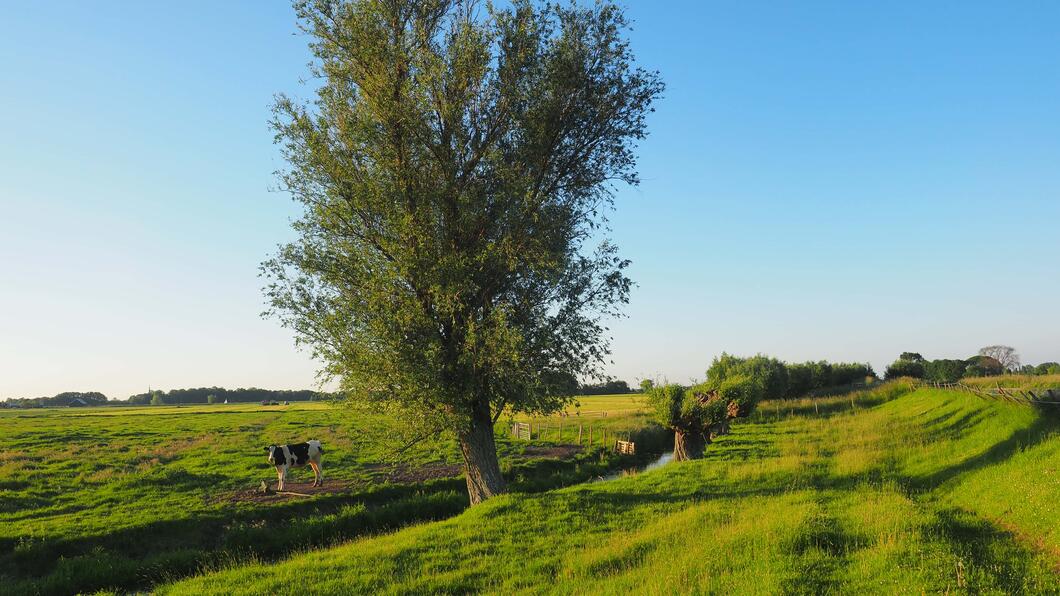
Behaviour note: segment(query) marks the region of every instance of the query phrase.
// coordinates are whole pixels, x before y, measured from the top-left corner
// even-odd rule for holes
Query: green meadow
[[[296,554],[282,561],[242,562],[157,588],[167,594],[210,594],[547,592],[552,593],[945,593],[1034,594],[1060,593],[1060,423],[1055,413],[981,398],[966,392],[921,388],[897,382],[851,395],[766,404],[709,448],[703,460],[669,464],[653,471],[538,493],[504,495],[443,521],[418,524],[388,534],[359,538],[337,547]]]
[[[297,401],[286,407],[251,404],[0,410],[0,594],[64,594],[104,589],[120,591],[139,590],[208,569],[335,544],[364,534],[376,534],[412,523],[449,518],[468,507],[458,447],[452,436],[441,434],[408,447],[392,421],[324,403]],[[634,395],[584,397],[562,417],[532,420],[533,441],[511,439],[509,419],[497,422],[498,444],[503,468],[515,492],[540,491],[601,476],[618,467],[634,465],[638,460],[616,456],[603,448],[604,442],[633,435],[662,451],[666,436],[641,412],[642,397]],[[263,446],[312,439],[323,441],[325,487],[314,492],[309,469],[293,470],[287,486],[292,495],[259,495],[256,489],[263,480],[275,486],[275,472],[265,460]],[[581,447],[576,445],[578,423],[586,427]],[[592,447],[588,443],[588,425],[596,430]],[[558,436],[561,420],[566,434]]]

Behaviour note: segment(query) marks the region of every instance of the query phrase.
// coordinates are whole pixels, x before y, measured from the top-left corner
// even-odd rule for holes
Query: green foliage
[[[155,391],[150,394],[150,405],[162,405],[166,403],[164,395],[161,391]]]
[[[415,434],[444,428],[477,445],[467,451],[471,468],[482,471],[491,494],[498,492],[489,426],[503,413],[549,413],[568,403],[572,396],[548,380],[558,374],[584,378],[599,374],[609,350],[605,321],[628,301],[630,282],[624,272],[628,264],[607,239],[594,248],[586,243],[601,236],[603,217],[612,204],[613,183],[638,184],[633,146],[646,135],[645,118],[663,87],[657,74],[634,67],[622,11],[609,1],[592,5],[515,3],[485,7],[474,1],[296,1],[295,10],[311,40],[318,97],[308,105],[280,95],[275,107],[275,136],[290,167],[280,175],[281,184],[304,208],[294,227],[296,238],[264,265],[270,309],[324,365],[323,374],[338,381],[343,393],[366,408],[391,412],[410,423]]]
[[[616,380],[612,379],[607,381],[595,384],[583,384],[578,388],[578,392],[582,395],[611,395],[629,393],[633,392],[628,383],[623,380]]]
[[[204,387],[200,388],[174,389],[165,392],[157,390],[149,393],[138,394],[131,396],[127,400],[129,404],[139,405],[154,404],[152,400],[155,395],[161,395],[164,403],[197,404],[209,403],[209,396],[214,396],[220,401],[228,401],[232,403],[247,402],[276,401],[309,401],[323,397],[332,397],[331,395],[311,390],[274,390],[254,388],[248,388],[228,389],[220,387]]]
[[[885,379],[889,380],[903,377],[920,378],[924,378],[925,374],[925,366],[922,361],[900,358],[887,367],[885,371]]]
[[[721,380],[709,381],[687,388],[671,383],[653,386],[647,393],[648,401],[657,421],[667,428],[687,433],[706,435],[733,418],[748,416],[764,395],[763,380],[744,374],[732,374],[730,370],[728,375]]]
[[[681,424],[681,413],[684,400],[685,388],[679,385],[670,383],[664,383],[653,387],[647,394],[649,407],[658,423],[669,429],[678,428]]]
[[[9,406],[29,408],[38,407],[46,407],[85,406],[106,405],[108,401],[107,397],[99,392],[64,392],[51,397],[27,398],[13,398],[0,402]]]
[[[769,379],[768,375],[755,376],[748,374],[736,374],[728,377],[719,383],[716,388],[720,401],[726,404],[735,404],[739,410],[735,417],[745,417],[750,415],[759,401],[773,398],[767,397],[765,386]]]
[[[925,362],[925,358],[919,353],[911,352],[904,352],[899,355],[899,360],[903,360],[915,362]]]
[[[714,359],[706,374],[708,383],[711,388],[718,389],[728,379],[735,376],[741,376],[753,379],[761,390],[763,399],[778,399],[784,397],[788,390],[789,384],[788,370],[783,362],[760,354],[749,358],[736,357],[723,352],[721,356]]]
[[[1037,365],[1035,368],[1034,374],[1039,375],[1055,375],[1060,374],[1060,363],[1054,362],[1048,362]]]
[[[648,393],[654,386],[654,381],[651,379],[644,379],[640,382],[639,386],[642,393]]]
[[[719,357],[715,358],[707,372],[707,383],[716,388],[723,381],[733,375],[744,375],[752,378],[762,387],[763,399],[797,398],[829,388],[847,386],[857,383],[862,383],[868,378],[876,377],[871,365],[855,363],[831,363],[823,361],[787,364],[774,358],[759,354],[753,357],[743,358],[724,353]]]
[[[215,394],[211,394],[207,396],[207,403],[209,404],[213,404],[220,403],[220,399]]]
[[[965,375],[971,377],[978,377],[997,376],[1004,373],[1004,369],[1001,363],[996,359],[989,356],[977,355],[966,360],[967,365],[965,371]]]
[[[956,382],[964,376],[967,365],[966,361],[962,360],[948,359],[940,359],[923,362],[924,374],[922,378],[928,380],[938,382]]]

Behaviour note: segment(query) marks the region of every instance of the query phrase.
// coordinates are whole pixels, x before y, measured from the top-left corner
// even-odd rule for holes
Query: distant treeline
[[[206,388],[174,389],[166,392],[156,391],[134,395],[128,398],[128,404],[150,404],[154,405],[169,404],[190,404],[234,402],[289,401],[309,401],[325,398],[327,394],[310,390],[273,390],[254,388],[227,389],[219,387]]]
[[[712,369],[717,376],[723,370],[727,375],[742,374],[762,382],[765,388],[764,399],[795,399],[832,388],[864,382],[868,379],[875,378],[875,373],[868,363],[834,363],[823,360],[798,363],[788,363],[760,354],[753,357],[739,357],[724,353],[715,360],[707,374],[709,383]]]
[[[989,346],[980,350],[980,354],[964,359],[944,359],[928,360],[919,353],[911,352],[903,352],[895,362],[888,366],[885,372],[886,378],[910,377],[939,382],[954,382],[967,377],[982,377],[995,376],[1007,373],[1017,373],[1031,375],[1041,375],[1060,374],[1060,362],[1047,362],[1037,365],[1021,365],[1018,356],[1013,348],[1006,346]]]
[[[64,392],[52,397],[24,398],[13,398],[0,402],[0,407],[29,408],[116,405],[152,405],[238,402],[285,401],[306,401],[323,399],[330,396],[330,394],[310,390],[273,390],[254,388],[227,389],[219,387],[205,388],[177,389],[166,391],[153,391],[131,396],[125,400],[108,400],[107,396],[99,392]]]
[[[92,406],[107,405],[107,397],[99,392],[63,392],[51,397],[25,398],[13,398],[0,402],[0,407],[21,407],[25,408],[42,407]]]
[[[581,384],[578,389],[579,395],[605,395],[630,393],[635,392],[626,381],[618,380],[611,380],[606,382],[594,384]]]

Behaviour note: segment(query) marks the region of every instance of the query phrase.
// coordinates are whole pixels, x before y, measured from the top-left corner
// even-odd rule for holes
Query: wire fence
[[[919,381],[917,385],[923,387],[930,387],[942,389],[953,389],[971,393],[981,398],[998,401],[1003,401],[1020,405],[1031,406],[1046,406],[1055,407],[1060,406],[1060,389],[1042,389],[1036,390],[1001,387],[999,383],[995,388],[984,388],[966,384],[959,381],[955,382],[939,382]]]

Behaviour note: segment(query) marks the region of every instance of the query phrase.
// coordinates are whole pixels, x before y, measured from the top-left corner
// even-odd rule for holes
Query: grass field
[[[505,495],[444,521],[421,524],[382,536],[358,539],[338,547],[295,555],[286,560],[241,564],[159,588],[169,594],[253,593],[257,594],[330,593],[534,592],[679,593],[1060,593],[1060,423],[1055,416],[1031,408],[983,400],[971,394],[892,383],[857,395],[764,405],[753,418],[713,445],[704,460],[671,464],[657,470],[605,483],[585,484],[542,493]]]
[[[204,569],[326,545],[368,533],[376,533],[418,521],[441,519],[457,514],[468,506],[455,439],[441,435],[397,454],[402,444],[394,438],[393,423],[322,403],[306,402],[267,407],[252,404],[0,410],[0,594],[61,594],[100,589],[142,589]],[[612,437],[645,428],[650,423],[640,409],[640,396],[585,396],[564,420],[570,431],[564,443],[575,441],[574,426],[578,421],[596,428],[595,449],[556,449],[556,437],[528,442],[509,439],[506,420],[497,423],[502,467],[516,491],[537,491],[589,479],[623,463],[619,457],[602,453],[603,429]],[[262,448],[268,444],[303,441],[314,437],[324,442],[326,490],[310,497],[256,495],[254,490],[262,480],[276,481]],[[288,490],[309,492],[310,471],[294,471]]]

